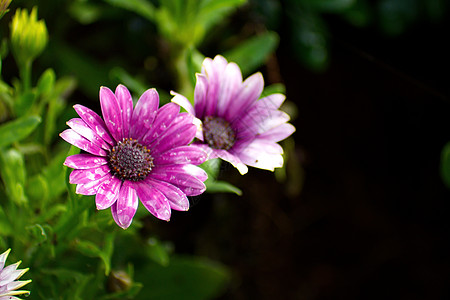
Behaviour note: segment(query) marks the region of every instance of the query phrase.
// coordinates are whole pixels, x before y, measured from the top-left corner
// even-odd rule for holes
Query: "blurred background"
[[[450,138],[449,29],[449,2],[444,0],[267,0],[231,1],[216,0],[218,4],[230,4],[190,46],[188,54],[195,70],[203,58],[223,54],[230,60],[239,62],[258,57],[255,63],[242,67],[245,77],[256,71],[262,71],[267,86],[286,93],[288,101],[283,108],[290,114],[297,130],[292,137],[282,143],[286,153],[285,168],[274,173],[253,168],[242,178],[232,166],[222,165],[218,178],[230,182],[242,190],[242,196],[229,193],[204,194],[193,199],[189,213],[174,212],[170,223],[161,222],[149,215],[143,219],[139,234],[145,237],[156,235],[163,241],[169,241],[176,253],[202,256],[225,265],[230,275],[224,285],[209,297],[217,299],[291,299],[312,300],[335,299],[450,299],[450,221],[450,191],[441,177],[441,151]],[[38,5],[39,19],[45,19],[49,33],[49,45],[34,65],[37,75],[50,66],[58,76],[73,76],[78,84],[68,100],[69,104],[82,103],[99,111],[98,90],[101,85],[112,88],[123,82],[136,94],[150,87],[156,87],[164,101],[169,101],[169,90],[188,91],[190,83],[177,78],[176,47],[185,39],[195,38],[188,24],[202,17],[187,10],[177,12],[183,19],[177,23],[162,13],[157,21],[139,1],[98,0],[34,1],[13,0],[9,9]],[[3,59],[2,74],[7,81],[19,76],[10,56]],[[161,268],[161,279],[134,278],[145,285],[148,280],[156,281],[162,290],[167,280],[184,285]],[[125,245],[116,245],[115,254],[120,261],[120,252],[130,252]],[[186,25],[186,32],[173,33],[174,24]],[[233,51],[237,46],[250,40],[246,48]],[[12,16],[11,12],[0,21],[6,25]],[[3,25],[1,37],[7,35],[9,28]],[[133,262],[139,275],[139,257]],[[162,8],[164,2],[147,1]],[[66,121],[72,111],[60,118]],[[144,293],[136,299],[146,299]],[[60,121],[61,131],[66,125]]]

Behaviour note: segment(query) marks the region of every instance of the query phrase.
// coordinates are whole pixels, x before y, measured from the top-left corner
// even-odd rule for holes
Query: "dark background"
[[[333,16],[324,16],[330,28],[330,65],[324,72],[313,72],[298,61],[292,52],[289,23],[285,17],[280,32],[281,44],[274,58],[286,87],[288,99],[296,104],[299,113],[292,122],[298,128],[294,135],[295,151],[287,162],[288,174],[300,174],[301,181],[277,183],[272,173],[252,168],[244,178],[237,177],[235,170],[225,168],[221,175],[243,189],[243,197],[224,195],[204,196],[193,207],[189,216],[179,214],[173,221],[181,226],[166,236],[176,239],[176,249],[198,253],[221,261],[230,266],[235,276],[231,287],[221,299],[450,299],[449,270],[449,236],[450,193],[440,178],[440,157],[442,148],[450,139],[449,60],[448,21],[433,23],[419,21],[400,36],[389,37],[375,28],[358,29]],[[293,184],[303,187],[297,196],[288,189]]]

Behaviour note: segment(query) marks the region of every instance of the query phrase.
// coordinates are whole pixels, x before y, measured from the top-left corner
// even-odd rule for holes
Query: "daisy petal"
[[[117,201],[115,206],[117,219],[116,222],[119,226],[125,229],[129,227],[136,212],[138,205],[138,198],[135,190],[132,183],[129,181],[124,181],[120,189]]]
[[[213,152],[215,152],[216,157],[218,157],[228,162],[238,169],[238,170],[241,174],[242,175],[247,174],[248,170],[247,166],[243,163],[239,157],[225,150],[219,149],[214,149]]]
[[[180,127],[178,131],[177,131],[172,134],[167,135],[163,138],[161,138],[155,146],[156,151],[160,152],[164,152],[172,148],[186,145],[193,140],[194,137],[197,130],[196,126],[192,124],[185,124]]]
[[[184,193],[188,196],[193,196],[198,195],[202,193],[206,190],[204,183],[195,176],[189,173],[189,169],[184,167],[189,165],[174,165],[174,167],[166,166],[168,167],[162,167],[152,170],[152,178],[160,180],[166,182],[170,183],[177,187]],[[201,168],[190,165],[191,167],[197,168],[201,170]]]
[[[74,118],[68,121],[67,120],[67,125],[80,135],[93,143],[99,147],[104,149],[108,151],[111,147],[108,143],[95,133],[82,119],[78,118]]]
[[[144,136],[149,130],[151,128],[156,116],[158,112],[159,100],[158,92],[154,89],[149,89],[140,97],[133,112],[131,120],[131,129],[130,136],[136,139],[141,140]]]
[[[152,179],[148,179],[148,183],[149,182],[167,198],[169,202],[171,208],[176,210],[183,211],[187,211],[189,208],[189,202],[185,194],[178,188],[166,182]]]
[[[110,180],[111,176],[108,172],[105,176],[94,181],[91,181],[85,184],[78,184],[76,188],[76,192],[77,194],[88,195],[92,195],[96,194],[98,189],[106,180]]]
[[[242,76],[240,68],[234,63],[229,63],[226,67],[223,74],[220,86],[218,97],[216,111],[217,109],[216,115],[220,117],[224,116],[227,109],[230,105],[231,101],[234,101],[235,94],[241,89],[242,83]]]
[[[105,141],[112,146],[114,143],[113,139],[108,131],[107,127],[103,120],[100,116],[90,109],[82,105],[76,104],[78,105],[74,105],[74,109],[87,125],[93,130]]]
[[[259,104],[267,109],[270,109],[275,110],[279,109],[281,105],[282,105],[286,98],[286,96],[282,94],[276,93],[277,94],[272,94],[263,98],[262,98],[256,102],[258,106]]]
[[[173,96],[175,96],[170,101],[177,104],[186,110],[189,114],[194,115],[195,115],[195,112],[193,107],[189,100],[185,97],[184,96],[173,91],[172,91],[169,93]]]
[[[76,169],[72,171],[69,177],[69,182],[72,184],[85,184],[91,181],[97,180],[103,177],[107,174],[110,173],[110,168],[106,165],[102,165],[102,166],[89,169]]]
[[[283,163],[283,159],[282,155],[283,151],[282,147],[278,144],[274,142],[269,141],[260,139],[255,139],[238,154],[241,160],[246,164],[254,167],[273,171],[275,167],[276,168],[282,167]]]
[[[196,77],[196,83],[194,93],[194,98],[195,102],[194,106],[195,114],[199,119],[203,119],[205,115],[205,111],[207,99],[208,80],[204,74],[198,74],[197,72]]]
[[[296,130],[294,126],[288,123],[286,123],[280,125],[265,132],[260,135],[259,138],[264,139],[270,140],[276,142],[278,142],[285,139],[291,135]]]
[[[104,157],[95,156],[90,154],[76,154],[68,157],[66,159],[64,163],[65,166],[76,169],[88,169],[99,166],[104,165],[108,163],[108,160]]]
[[[134,185],[138,196],[141,202],[148,211],[156,217],[162,220],[169,221],[171,214],[171,209],[168,201],[165,195],[155,188],[149,184],[145,182],[136,182]]]
[[[249,106],[256,102],[263,90],[264,86],[264,80],[261,74],[259,72],[252,75],[245,80],[240,90],[236,93],[236,97],[231,101],[229,106],[225,114],[225,119],[226,119],[232,122],[237,118],[239,118],[242,116],[242,112],[245,112]]]
[[[7,258],[11,250],[12,249],[9,249],[7,250],[0,255],[0,270],[2,270],[5,264]]]
[[[198,165],[202,163],[206,160],[207,155],[205,151],[198,147],[194,145],[188,146],[182,146],[171,149],[163,153],[156,157],[155,157],[154,161],[155,165],[178,164],[191,164]]]
[[[95,200],[97,209],[100,210],[108,208],[115,203],[119,195],[119,193],[122,183],[122,181],[114,176],[112,176],[110,180],[106,181],[99,186],[96,196]]]
[[[133,111],[133,103],[131,95],[127,88],[123,85],[121,84],[119,85],[118,85],[115,91],[115,95],[119,105],[120,109],[121,109],[122,121],[124,125],[123,128],[123,137],[129,137],[129,135],[130,123]]]
[[[95,155],[102,156],[106,156],[107,152],[92,142],[83,137],[71,129],[67,129],[60,133],[61,137],[69,143],[85,151]]]
[[[145,135],[142,139],[143,143],[146,145],[150,144],[153,141],[163,135],[163,134],[175,119],[179,112],[180,108],[177,104],[173,103],[168,103],[160,108],[158,111],[152,126]]]
[[[117,141],[121,141],[123,138],[123,131],[124,125],[122,120],[121,109],[115,95],[109,88],[105,87],[101,87],[99,95],[102,113],[105,121],[106,126],[113,137]]]

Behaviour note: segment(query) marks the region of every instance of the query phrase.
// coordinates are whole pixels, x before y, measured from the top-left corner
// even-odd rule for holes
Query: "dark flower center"
[[[211,116],[207,116],[203,122],[203,132],[204,138],[211,148],[218,149],[228,150],[232,147],[236,139],[234,130],[233,130],[228,122],[221,118]]]
[[[109,164],[112,174],[123,181],[125,180],[138,181],[145,179],[154,166],[153,162],[153,158],[150,154],[150,150],[140,144],[135,140],[131,138],[125,138],[111,149],[109,156]]]

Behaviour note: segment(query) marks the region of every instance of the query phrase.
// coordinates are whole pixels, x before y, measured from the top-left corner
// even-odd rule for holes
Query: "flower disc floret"
[[[123,181],[125,180],[138,181],[145,179],[154,166],[153,162],[153,158],[150,154],[150,150],[146,146],[142,146],[137,140],[130,138],[126,138],[113,147],[109,155],[109,164],[112,174]]]
[[[211,148],[228,150],[232,147],[235,141],[236,136],[234,131],[226,120],[218,117],[206,116],[203,122],[203,134],[205,140]]]

